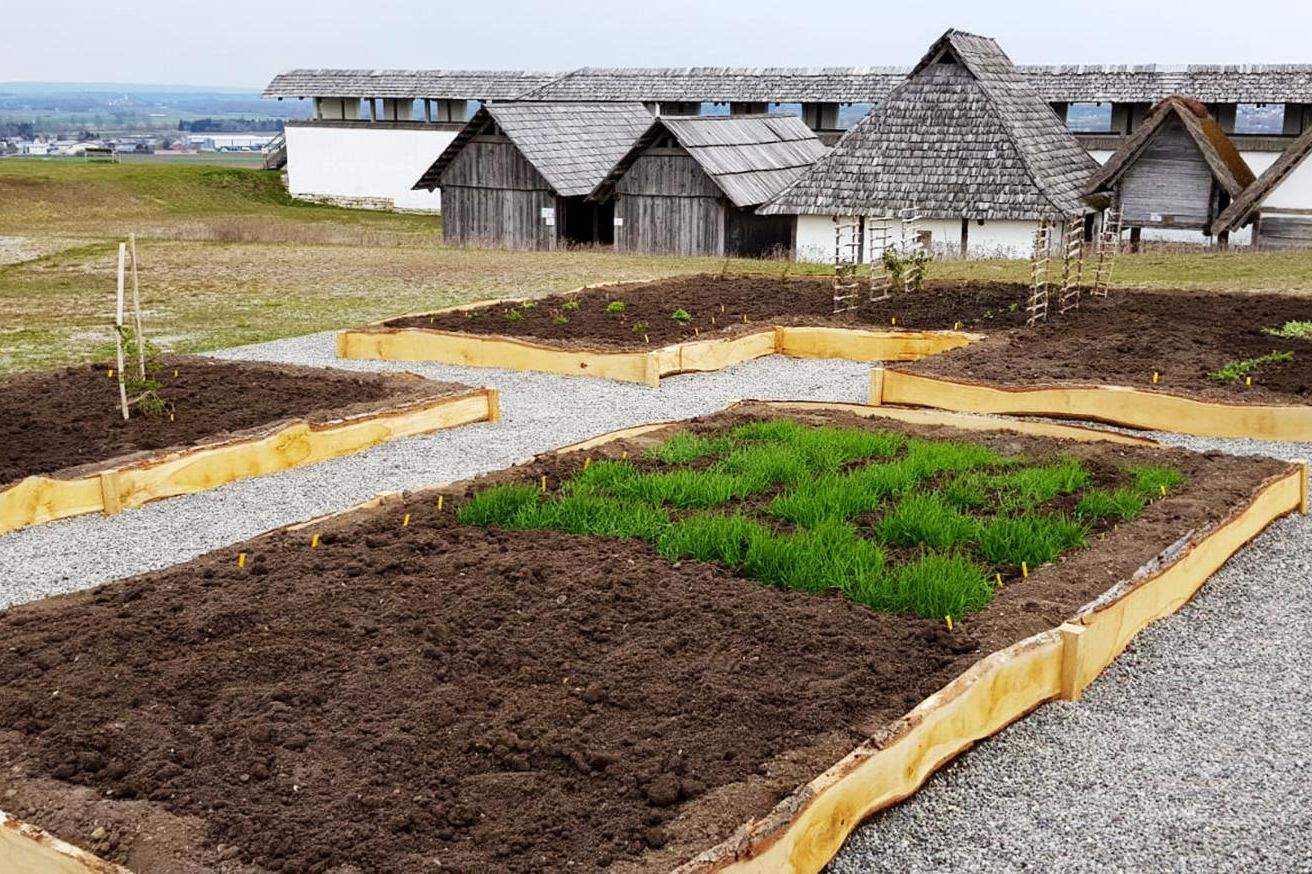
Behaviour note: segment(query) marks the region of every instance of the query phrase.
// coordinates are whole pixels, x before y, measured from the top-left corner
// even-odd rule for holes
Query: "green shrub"
[[[635,479],[639,474],[631,462],[603,460],[595,463],[577,472],[563,487],[566,492],[579,494],[610,493],[619,485]]]
[[[976,523],[945,502],[938,494],[912,494],[905,498],[879,522],[877,532],[885,542],[901,546],[922,546],[937,550],[945,549],[975,536],[977,529]]]
[[[1146,503],[1145,494],[1134,488],[1122,487],[1110,490],[1102,489],[1092,489],[1084,494],[1076,508],[1075,514],[1078,518],[1088,520],[1107,520],[1126,521],[1136,518],[1143,510]]]
[[[984,507],[988,502],[988,497],[985,478],[976,472],[958,476],[951,480],[941,489],[940,493],[944,501],[956,509],[965,511]]]
[[[772,485],[794,483],[806,480],[812,476],[812,471],[804,459],[788,447],[775,445],[737,447],[714,466],[713,471],[739,477],[751,484],[752,493],[760,492]]]
[[[612,485],[610,490],[617,497],[683,509],[707,509],[756,493],[752,483],[741,477],[711,470],[697,471],[686,469],[676,469],[640,475]]]

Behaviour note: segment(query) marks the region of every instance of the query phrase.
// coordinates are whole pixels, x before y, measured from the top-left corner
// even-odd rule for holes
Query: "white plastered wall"
[[[1037,223],[1029,221],[985,221],[982,225],[971,220],[967,236],[969,258],[976,259],[1005,258],[1029,258],[1032,251],[1033,237]],[[800,215],[797,222],[796,260],[813,263],[831,263],[834,257],[834,221],[830,216]],[[959,256],[961,239],[961,219],[945,220],[923,220],[916,224],[916,228],[930,231],[934,250],[950,257]]]
[[[367,208],[430,212],[440,212],[440,192],[415,191],[411,188],[457,134],[455,130],[336,127],[329,125],[296,125],[286,128],[288,188],[293,197]]]

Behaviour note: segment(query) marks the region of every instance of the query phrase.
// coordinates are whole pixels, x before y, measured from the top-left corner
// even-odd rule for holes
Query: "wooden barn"
[[[1121,226],[1130,228],[1132,245],[1137,243],[1143,228],[1167,228],[1199,231],[1211,237],[1215,219],[1254,179],[1254,175],[1230,139],[1202,103],[1176,95],[1166,98],[1155,105],[1135,132],[1090,179],[1087,190],[1090,197],[1108,197],[1112,208],[1120,211]]]
[[[662,117],[655,120],[592,194],[600,203],[614,198],[615,246],[618,251],[669,255],[758,257],[794,248],[794,216],[757,216],[754,209],[790,184],[827,151],[816,135],[801,119],[789,115]]]
[[[507,103],[489,103],[479,110],[416,183],[415,189],[442,190],[443,238],[452,245],[547,250],[573,245],[613,243],[613,203],[607,198],[587,198],[651,123],[651,116],[640,103]]]
[[[1028,257],[1039,221],[1081,221],[1092,211],[1083,198],[1084,187],[1097,165],[1054,112],[992,39],[951,29],[935,42],[905,80],[791,186],[759,209],[765,215],[797,215],[798,258],[821,261],[834,258],[835,221],[864,223],[866,218],[899,214],[918,216],[915,233],[938,253],[986,257]]]
[[[1265,248],[1312,248],[1312,161],[1307,160],[1312,153],[1312,128],[1296,139],[1267,170],[1233,200],[1216,219],[1213,226],[1217,234],[1230,233],[1248,224],[1253,224],[1252,245]]]

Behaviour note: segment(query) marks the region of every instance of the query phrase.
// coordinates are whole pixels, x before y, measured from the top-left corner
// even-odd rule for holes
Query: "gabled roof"
[[[1236,197],[1216,218],[1212,227],[1214,233],[1228,232],[1244,225],[1265,200],[1312,152],[1312,129],[1309,129],[1294,141],[1277,159],[1274,163]]]
[[[905,75],[905,68],[879,67],[784,68],[780,67],[735,68],[727,67],[643,68],[601,68],[585,67],[560,77],[524,94],[521,99],[570,100],[698,101],[727,102],[875,102],[882,99]]]
[[[527,90],[538,87],[557,77],[561,74],[524,71],[409,70],[305,69],[298,69],[277,74],[262,93],[264,98],[334,97],[387,98],[472,99],[483,100],[512,99]]]
[[[793,181],[828,150],[798,117],[779,115],[711,116],[663,117],[656,119],[611,171],[593,193],[597,196],[608,194],[643,152],[657,142],[663,133],[668,132],[736,207],[748,207],[763,203]]]
[[[1083,186],[1097,165],[992,39],[951,29],[934,44],[906,80],[793,185],[758,210],[766,214],[870,215],[914,207],[925,218],[1032,219],[1080,214],[1088,210],[1082,199]]]
[[[1174,118],[1179,120],[1204,157],[1215,179],[1231,197],[1236,197],[1254,181],[1254,175],[1233,143],[1200,102],[1173,94],[1155,105],[1141,124],[1089,180],[1086,192],[1091,194],[1111,188],[1124,172],[1138,160],[1165,123]]]
[[[489,103],[480,109],[417,182],[413,188],[431,190],[439,186],[442,173],[466,144],[492,120],[561,197],[588,195],[651,124],[652,116],[640,103],[569,103],[513,102],[509,103]]]

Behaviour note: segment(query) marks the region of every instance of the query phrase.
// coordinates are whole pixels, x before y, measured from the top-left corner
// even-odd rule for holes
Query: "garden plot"
[[[905,795],[950,755],[1049,698],[1075,695],[1146,621],[1173,610],[1232,551],[1306,496],[1302,469],[1276,461],[1165,450],[1140,439],[1051,425],[994,425],[940,413],[872,411],[851,405],[753,405],[691,422],[626,431],[495,474],[276,532],[170,569],[1,613],[0,757],[6,810],[135,871],[274,871],[548,870],[706,870],[735,863],[765,870],[817,870],[860,817]]]
[[[1129,292],[1114,289],[1108,298],[1085,297],[1079,310],[1065,315],[1051,314],[1045,325],[991,331],[986,339],[941,356],[888,370],[878,379],[871,402],[918,404],[967,411],[1069,416],[1143,428],[1208,436],[1287,440],[1312,440],[1312,305],[1306,298],[1272,295]]]
[[[495,392],[404,376],[375,376],[320,369],[232,362],[180,356],[165,359],[157,369],[152,407],[123,418],[113,366],[91,365],[20,375],[0,382],[0,408],[10,412],[0,426],[0,533],[23,526],[89,512],[115,513],[125,507],[354,452],[388,439],[497,417]]]

